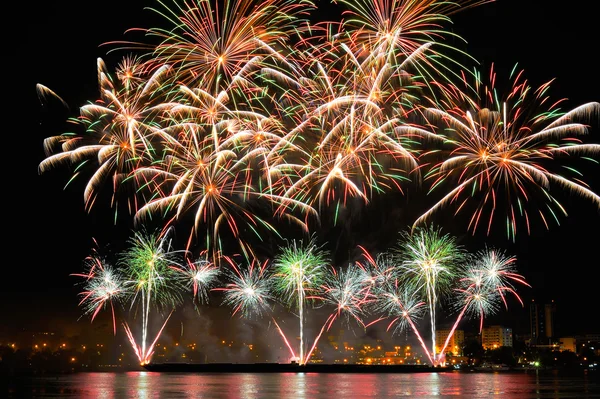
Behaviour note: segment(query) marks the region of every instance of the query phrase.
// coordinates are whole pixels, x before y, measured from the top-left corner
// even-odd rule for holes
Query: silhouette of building
[[[531,344],[536,345],[548,345],[552,343],[552,339],[555,335],[554,323],[556,307],[554,301],[549,304],[538,304],[533,301],[530,305],[530,318],[531,340]]]

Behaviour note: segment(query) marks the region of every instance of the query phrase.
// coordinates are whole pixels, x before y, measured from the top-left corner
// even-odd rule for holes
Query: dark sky
[[[90,251],[93,236],[107,240],[124,236],[122,225],[114,227],[103,212],[84,213],[82,189],[62,188],[71,176],[66,168],[42,176],[38,175],[37,166],[43,158],[42,144],[45,137],[61,133],[66,117],[73,115],[78,106],[97,98],[96,57],[103,57],[112,69],[122,53],[106,55],[108,47],[98,46],[107,41],[123,39],[126,28],[151,26],[156,17],[142,8],[155,2],[105,0],[101,2],[65,1],[32,3],[23,22],[26,42],[18,50],[19,56],[9,61],[23,78],[8,83],[17,84],[18,89],[7,94],[18,99],[8,98],[24,116],[12,119],[5,136],[19,135],[4,145],[10,161],[5,163],[5,199],[4,212],[8,219],[0,298],[0,324],[37,328],[52,325],[54,320],[75,321],[79,314],[74,278],[68,275],[80,270],[82,260]],[[494,62],[500,71],[510,69],[517,61],[535,86],[556,77],[551,94],[556,99],[566,97],[571,107],[590,101],[600,101],[598,53],[597,14],[590,9],[589,1],[574,0],[557,7],[542,7],[543,2],[500,0],[454,15],[455,31],[467,39],[466,49],[486,66]],[[598,255],[600,214],[592,204],[581,198],[564,196],[569,217],[561,219],[561,227],[553,226],[549,232],[537,225],[531,236],[519,235],[516,245],[497,237],[491,244],[509,249],[518,256],[520,270],[533,285],[533,289],[521,289],[524,299],[555,300],[558,305],[559,332],[572,333],[600,330],[598,318],[593,316],[598,303],[596,271],[600,265]],[[58,108],[42,109],[36,95],[35,83],[41,83],[55,91],[67,101],[73,111],[71,115]],[[587,170],[586,178],[596,192],[600,192],[600,166]],[[600,130],[596,119],[591,141],[600,143]],[[526,312],[513,304],[513,314],[523,316]],[[474,239],[485,242],[485,236]]]

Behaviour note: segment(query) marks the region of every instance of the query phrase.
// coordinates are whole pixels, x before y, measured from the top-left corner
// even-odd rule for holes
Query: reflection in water
[[[539,373],[480,373],[458,372],[402,374],[329,374],[309,373],[265,374],[204,374],[129,372],[125,373],[83,373],[67,375],[14,378],[8,381],[8,396],[0,389],[0,397],[38,397],[43,398],[70,397],[96,399],[139,398],[185,398],[266,399],[270,398],[293,399],[315,398],[334,399],[416,397],[435,397],[486,398],[494,396],[509,398],[600,398],[600,380],[598,372],[580,373],[573,375],[565,375],[557,372]]]
[[[136,380],[136,384],[131,384],[131,389],[128,393],[128,397],[133,398],[144,398],[149,396],[149,385],[152,380],[148,377],[148,372],[143,372],[135,373],[129,372],[131,373],[126,373]]]

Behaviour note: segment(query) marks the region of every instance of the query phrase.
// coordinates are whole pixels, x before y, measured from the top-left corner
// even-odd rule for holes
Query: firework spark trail
[[[158,340],[167,324],[167,323],[171,316],[174,311],[173,309],[169,314],[169,315],[165,320],[163,324],[158,333],[157,333],[155,338],[149,347],[148,351],[144,356],[144,358],[142,364],[146,364],[150,362],[151,356],[152,356],[154,352],[154,348]]]
[[[439,229],[429,228],[420,228],[410,234],[404,234],[399,246],[396,251],[401,263],[399,268],[403,273],[402,279],[410,286],[414,287],[415,292],[424,291],[429,312],[431,327],[432,358],[435,366],[436,358],[436,308],[438,304],[438,294],[444,294],[455,277],[457,269],[462,261],[463,255],[462,249],[457,245],[455,238],[447,234],[443,235]]]
[[[143,356],[139,346],[138,346],[132,333],[130,328],[126,322],[124,322],[123,325],[124,328],[129,341],[141,365],[143,362]]]
[[[289,350],[291,355],[292,360],[293,359],[297,358],[295,353],[287,338],[283,332],[283,331],[277,322],[274,317],[272,317],[272,321],[273,321],[275,325],[277,330],[281,336],[285,344]]]
[[[144,360],[147,356],[148,326],[152,304],[157,307],[168,306],[174,309],[182,300],[181,293],[183,286],[177,269],[183,269],[178,256],[182,251],[172,251],[170,234],[173,230],[169,230],[162,236],[137,231],[129,241],[130,247],[123,252],[121,262],[127,271],[129,279],[126,283],[133,287],[133,293],[131,301],[132,308],[138,301],[138,296],[142,309],[142,336],[140,353]]]
[[[129,341],[139,361],[142,366],[146,364],[150,363],[151,358],[154,353],[154,348],[164,329],[174,310],[172,310],[167,317],[150,345],[147,351],[143,346],[138,345],[129,326],[125,321],[123,324],[123,326]]]
[[[469,302],[467,302],[459,314],[448,335],[445,341],[443,346],[440,351],[440,355],[444,357],[445,351],[453,335],[455,330],[462,319],[469,305]]]
[[[394,319],[388,324],[387,330],[389,331],[394,324],[396,324],[395,331],[401,331],[409,327],[412,329],[431,364],[435,365],[434,360],[413,320],[421,318],[425,312],[424,306],[426,303],[420,300],[415,294],[411,287],[399,287],[395,281],[393,284],[389,283],[381,289],[375,305],[379,311],[385,313],[389,316],[394,316]],[[370,325],[382,319],[379,319],[369,324]]]
[[[302,364],[306,364],[310,359],[310,358],[320,339],[320,338],[325,330],[327,325],[331,326],[331,324],[335,318],[335,313],[329,316],[329,317],[325,322],[320,330],[319,334],[316,337],[312,346],[308,352],[307,353],[306,357],[302,360]]]
[[[307,300],[307,291],[315,289],[320,286],[324,275],[325,265],[328,263],[327,258],[328,254],[316,245],[315,239],[311,239],[308,243],[293,241],[287,246],[281,248],[281,252],[276,257],[274,261],[275,272],[273,276],[275,280],[275,288],[285,302],[292,306],[297,306],[298,310],[300,343],[299,344],[299,357],[301,364],[304,360],[304,307]]]
[[[428,359],[432,365],[436,364],[434,359],[428,350],[423,339],[416,326],[412,320],[408,315],[407,318],[407,322],[413,330],[423,349],[425,354],[426,354]]]
[[[365,271],[360,264],[350,264],[345,270],[338,270],[332,269],[332,272],[326,280],[325,284],[321,287],[322,293],[318,298],[322,300],[325,304],[334,305],[334,310],[328,317],[321,328],[305,358],[300,360],[304,363],[308,362],[324,331],[328,331],[336,320],[341,316],[345,315],[348,321],[351,318],[357,321],[361,326],[365,327],[364,323],[361,317],[364,313],[364,307],[374,300],[373,296],[369,292],[371,286],[370,281],[365,279]]]

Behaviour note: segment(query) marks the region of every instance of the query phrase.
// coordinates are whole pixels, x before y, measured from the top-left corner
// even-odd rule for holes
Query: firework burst
[[[224,303],[234,308],[233,314],[239,313],[245,317],[250,317],[253,315],[261,316],[263,312],[271,310],[271,302],[275,299],[272,295],[272,283],[271,276],[267,268],[267,260],[261,264],[254,260],[247,269],[241,269],[238,265],[232,264],[229,274],[229,281],[224,288],[215,289],[224,291]]]
[[[190,86],[201,86],[216,91],[231,82],[234,76],[253,58],[267,53],[267,48],[283,42],[298,29],[300,18],[312,8],[312,3],[305,1],[273,0],[263,1],[253,1],[227,0],[223,2],[211,0],[202,1],[188,0],[181,4],[173,0],[173,7],[169,7],[166,3],[161,3],[164,9],[151,9],[175,26],[171,29],[151,28],[145,30],[145,34],[150,37],[156,37],[161,42],[154,48],[137,42],[133,46],[152,50],[148,64],[152,68],[168,63],[173,65],[177,72],[178,79]]]
[[[85,105],[80,108],[80,117],[72,122],[86,130],[82,135],[69,133],[46,139],[44,145],[48,157],[39,164],[39,171],[43,172],[61,163],[68,162],[76,165],[76,177],[80,172],[80,168],[87,163],[97,164],[97,169],[90,178],[84,191],[84,200],[88,208],[93,205],[98,190],[110,176],[112,180],[113,192],[140,165],[153,159],[155,152],[154,144],[162,132],[159,122],[161,115],[171,105],[163,102],[164,94],[169,90],[169,86],[163,83],[169,71],[169,66],[165,65],[154,72],[151,76],[139,75],[140,69],[135,59],[126,58],[117,70],[117,79],[109,74],[103,61],[98,58],[98,72],[100,91],[100,99],[94,103]],[[57,146],[62,151],[53,154]]]
[[[332,269],[331,273],[327,274],[319,296],[325,305],[330,305],[334,307],[333,311],[326,320],[315,339],[313,344],[303,360],[304,363],[308,362],[324,331],[328,331],[335,321],[343,317],[347,324],[353,319],[362,326],[366,327],[363,321],[368,304],[376,298],[369,291],[371,287],[366,278],[365,280],[365,270],[357,264],[351,264],[343,269]]]
[[[460,312],[440,352],[442,356],[454,332],[464,315],[468,315],[480,318],[480,330],[482,329],[485,316],[496,313],[502,304],[508,309],[506,295],[511,294],[523,305],[522,301],[516,290],[515,284],[530,286],[522,275],[516,273],[516,257],[507,255],[501,250],[487,248],[472,255],[467,267],[463,271],[463,276],[460,280],[459,287],[454,289],[457,295],[453,306]]]
[[[193,292],[194,299],[200,304],[208,302],[208,292],[216,283],[220,272],[218,267],[210,260],[209,261],[206,251],[194,261],[187,259],[183,268],[174,265],[175,270],[181,273],[182,284],[190,288]]]
[[[474,231],[483,223],[487,225],[488,235],[499,209],[506,209],[505,219],[507,236],[514,239],[517,229],[517,219],[523,219],[530,234],[531,206],[547,228],[550,214],[558,223],[558,214],[566,214],[565,209],[551,193],[551,187],[561,187],[590,200],[600,207],[600,196],[592,192],[580,178],[581,174],[575,170],[564,165],[558,160],[563,157],[600,155],[600,145],[583,143],[580,138],[587,133],[587,126],[576,121],[600,112],[600,103],[592,102],[577,107],[567,112],[561,112],[559,106],[563,100],[552,102],[548,93],[551,81],[534,90],[524,77],[523,71],[518,71],[515,66],[511,74],[512,88],[504,97],[495,89],[496,75],[492,67],[489,76],[490,85],[484,85],[482,75],[476,74],[475,89],[479,95],[473,100],[455,87],[450,88],[453,98],[444,109],[428,108],[428,113],[445,127],[441,140],[451,147],[448,157],[436,165],[428,175],[433,190],[449,181],[455,182],[455,187],[433,206],[416,220],[415,225],[425,222],[437,211],[452,203],[456,204],[456,214],[469,203],[474,203],[475,209],[470,219],[469,228]],[[552,170],[560,166],[574,172],[579,175],[571,180]]]
[[[85,279],[83,290],[80,294],[82,298],[79,305],[83,307],[85,314],[91,315],[92,322],[100,311],[109,305],[111,310],[114,332],[116,335],[116,319],[115,315],[114,304],[123,301],[128,294],[123,276],[95,252],[95,253],[87,258],[85,262],[87,270],[85,274],[74,274],[75,276],[84,277]]]

